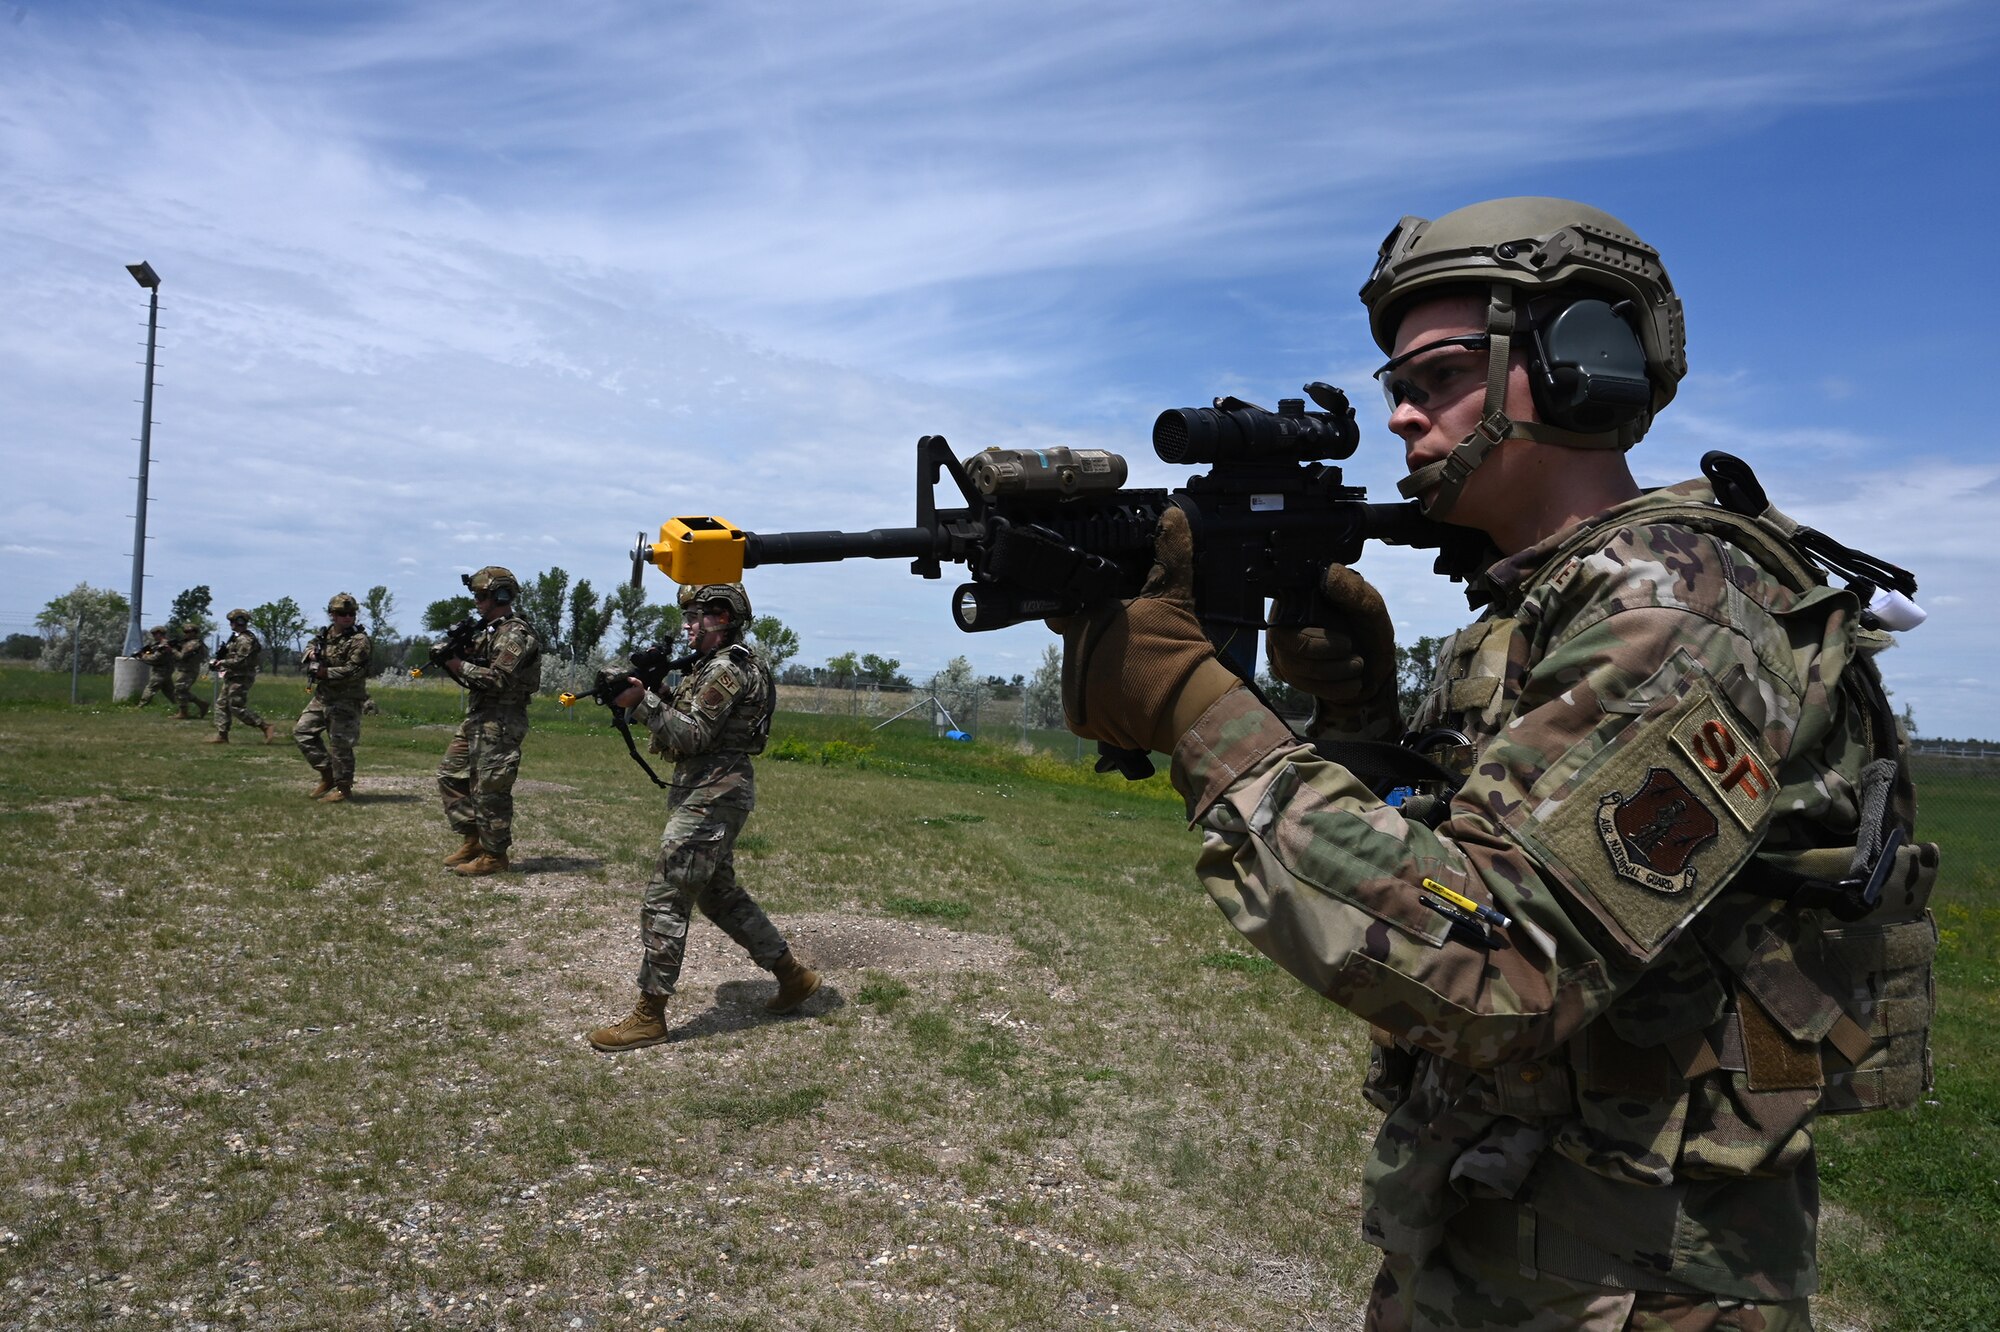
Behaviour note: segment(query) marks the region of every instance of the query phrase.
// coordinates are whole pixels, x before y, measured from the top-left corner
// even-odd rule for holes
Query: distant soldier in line
[[[216,734],[206,743],[218,744],[227,743],[233,718],[239,718],[246,724],[261,729],[267,744],[273,739],[275,729],[249,707],[248,696],[258,672],[262,644],[250,630],[250,616],[246,610],[232,609],[226,617],[233,632],[211,664],[217,674]]]
[[[142,708],[148,706],[155,694],[163,692],[172,697],[171,679],[176,660],[174,646],[169,640],[169,631],[164,625],[149,630],[150,639],[136,654],[139,659],[146,662],[149,668],[149,675],[135,706]]]
[[[354,751],[359,738],[372,646],[369,635],[357,627],[358,602],[349,593],[336,593],[326,606],[332,622],[309,647],[303,664],[313,684],[313,696],[294,727],[293,738],[308,763],[318,772],[320,780],[310,797],[328,803],[343,802],[351,796],[355,769]]]
[[[203,628],[199,622],[190,621],[181,626],[181,639],[172,647],[173,673],[171,684],[172,698],[178,706],[174,720],[207,718],[209,704],[195,695],[193,687],[207,658],[207,646],[203,637]],[[197,711],[190,717],[190,708]]]
[[[510,570],[490,565],[462,578],[483,621],[462,656],[447,657],[440,665],[467,690],[466,714],[437,772],[446,819],[464,842],[443,861],[459,875],[480,876],[507,870],[512,836],[513,788],[528,727],[528,703],[539,686],[541,645],[530,623],[513,609],[521,588]]]
[[[635,1009],[620,1022],[588,1032],[587,1040],[601,1052],[623,1052],[659,1044],[667,1039],[664,1011],[681,972],[691,911],[698,908],[779,981],[778,993],[764,1006],[772,1013],[792,1012],[818,989],[819,974],[798,961],[762,908],[735,880],[732,847],[755,804],[753,757],[764,748],[777,695],[768,667],[740,640],[752,617],[749,599],[740,583],[685,587],[681,602],[695,662],[665,701],[652,693],[635,676],[613,705],[627,708],[653,732],[657,749],[677,760],[657,866],[645,889],[640,920],[641,961]]]

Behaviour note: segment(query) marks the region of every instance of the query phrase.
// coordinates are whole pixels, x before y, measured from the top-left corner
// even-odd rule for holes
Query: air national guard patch
[[[1697,668],[1566,782],[1561,798],[1549,802],[1540,828],[1523,830],[1565,869],[1579,899],[1637,961],[1649,960],[1749,859],[1776,798],[1769,757],[1749,728]]]
[[[1628,796],[1614,790],[1601,798],[1596,823],[1617,875],[1659,893],[1684,893],[1695,886],[1696,870],[1688,863],[1696,851],[1715,837],[1719,827],[1717,818],[1677,775],[1657,767],[1649,769],[1639,789]]]

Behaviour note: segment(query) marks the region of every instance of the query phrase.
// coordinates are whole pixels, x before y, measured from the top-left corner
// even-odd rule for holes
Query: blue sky
[[[1745,455],[1792,515],[1916,571],[1932,620],[1885,657],[1885,674],[1925,734],[2000,737],[1988,551],[2000,514],[1992,413],[1964,396],[1992,379],[2000,9],[1981,3],[1673,5],[1630,12],[1470,4],[632,3],[0,3],[0,631],[16,631],[76,581],[127,588],[145,302],[122,266],[146,258],[164,277],[147,615],[204,581],[226,605],[390,586],[407,627],[465,571],[490,562],[616,582],[633,534],[678,513],[718,513],[754,531],[907,525],[917,437],[942,432],[960,449],[1093,444],[1127,452],[1141,484],[1178,483],[1147,445],[1155,413],[1229,392],[1267,403],[1319,378],[1354,389],[1365,433],[1348,478],[1389,499],[1402,464],[1365,375],[1379,359],[1353,295],[1390,224],[1506,193],[1580,197],[1620,216],[1661,249],[1688,306],[1691,376],[1632,460],[1643,484],[1685,478],[1709,447]],[[950,627],[948,591],[888,563],[754,572],[752,597],[799,632],[808,663],[851,650],[897,657],[918,676],[963,653],[984,674],[1032,671],[1049,638],[1035,625],[970,637]],[[1446,632],[1467,618],[1462,598],[1414,553],[1381,549],[1363,559],[1405,635]]]

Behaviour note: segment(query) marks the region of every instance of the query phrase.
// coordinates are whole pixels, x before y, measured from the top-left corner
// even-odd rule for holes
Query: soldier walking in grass
[[[190,709],[194,709],[193,719],[207,718],[210,704],[195,695],[193,687],[208,656],[201,623],[191,621],[181,626],[182,637],[171,649],[172,663],[171,693],[177,708],[174,720],[191,719]]]
[[[444,864],[463,876],[480,876],[507,870],[512,839],[513,790],[529,725],[528,705],[540,683],[542,646],[531,624],[514,609],[521,587],[509,570],[489,565],[463,578],[483,622],[461,657],[450,657],[439,665],[467,691],[466,714],[438,769],[438,783],[447,820],[463,840],[460,847],[444,858]]]
[[[771,672],[741,640],[752,615],[749,600],[740,583],[691,586],[682,590],[681,603],[694,662],[665,701],[633,676],[630,688],[613,700],[652,730],[657,750],[677,760],[657,866],[646,886],[640,921],[641,960],[636,1007],[623,1021],[588,1032],[588,1041],[599,1051],[620,1052],[652,1046],[667,1039],[664,1011],[681,972],[691,911],[698,908],[779,981],[779,991],[765,1006],[772,1013],[791,1012],[818,989],[817,972],[799,962],[761,907],[736,883],[732,848],[756,801],[752,757],[764,749],[777,696]]]
[[[172,696],[171,678],[175,663],[174,647],[170,641],[168,627],[158,626],[149,630],[149,641],[137,654],[138,658],[146,662],[149,668],[148,678],[136,703],[138,707],[147,707],[157,692]]]
[[[232,720],[237,719],[262,731],[266,745],[274,738],[274,728],[249,707],[248,695],[258,673],[262,644],[250,630],[250,616],[246,610],[234,609],[227,616],[232,632],[211,664],[217,673],[216,734],[206,743],[219,744],[228,742]]]
[[[330,599],[327,608],[332,624],[316,636],[303,662],[314,694],[295,725],[293,737],[305,759],[320,776],[309,798],[328,803],[344,802],[352,796],[355,768],[355,749],[358,742],[372,645],[369,635],[355,624],[359,606],[352,595],[341,591]]]

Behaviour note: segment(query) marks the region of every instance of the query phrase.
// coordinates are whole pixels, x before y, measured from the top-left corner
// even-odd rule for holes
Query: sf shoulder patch
[[[1636,960],[1648,960],[1740,870],[1756,847],[1775,801],[1772,758],[1703,672],[1695,670],[1576,771],[1556,800],[1543,800],[1540,826],[1525,831],[1578,889],[1580,902]]]

